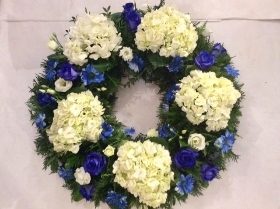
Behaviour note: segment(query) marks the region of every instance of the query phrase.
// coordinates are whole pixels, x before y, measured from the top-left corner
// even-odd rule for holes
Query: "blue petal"
[[[45,114],[43,113],[39,113],[35,121],[36,126],[41,130],[45,128],[46,124],[44,121],[45,117]]]
[[[182,69],[183,65],[183,59],[181,57],[177,56],[175,57],[174,57],[171,63],[167,66],[170,72],[175,72],[175,73],[180,71]]]
[[[109,204],[118,208],[119,209],[123,209],[127,207],[127,197],[117,193],[113,191],[109,191],[111,192],[108,192],[107,197],[106,195],[105,201]]]
[[[85,69],[84,68],[81,74],[81,78],[84,84],[84,85],[88,85],[92,83],[100,83],[105,80],[104,77],[104,73],[101,73],[97,71],[94,67],[95,66],[88,64],[90,65],[87,65]]]
[[[186,176],[185,177],[182,173],[180,176],[180,180],[181,181],[177,182],[176,187],[176,191],[182,195],[185,194],[190,194],[194,187],[194,179],[191,174],[190,174]]]
[[[124,133],[129,136],[133,136],[131,135],[135,134],[135,130],[132,126],[131,128],[127,129],[124,130]]]

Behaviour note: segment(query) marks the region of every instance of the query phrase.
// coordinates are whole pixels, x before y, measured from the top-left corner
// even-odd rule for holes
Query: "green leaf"
[[[111,16],[111,20],[115,22],[117,19],[122,19],[120,18],[122,13],[120,12],[116,12],[118,13],[113,13]]]
[[[207,188],[209,186],[209,182],[206,182],[202,181],[201,183],[202,187]]]
[[[161,67],[165,67],[167,65],[171,62],[170,58],[162,57],[158,54],[154,53],[149,53],[148,58],[151,63],[154,67],[155,68]]]
[[[57,161],[56,161],[52,163],[51,166],[51,170],[53,173],[57,172],[59,165]]]
[[[119,147],[123,145],[127,142],[129,141],[127,140],[123,140],[118,143],[118,146],[115,147]]]
[[[66,59],[66,56],[62,54],[54,54],[50,55],[47,57],[48,59],[59,60]]]
[[[168,142],[164,139],[157,137],[152,137],[147,139],[151,140],[150,141],[155,143],[160,144],[166,148],[167,150],[169,147],[169,146]]]
[[[93,64],[94,68],[100,72],[103,72],[109,70],[115,66],[110,62],[106,61],[102,61],[102,62],[95,64]]]
[[[185,147],[189,146],[188,145],[188,144],[187,140],[183,138],[184,139],[179,139],[180,148]]]
[[[79,155],[71,155],[73,156],[69,156],[66,161],[65,166],[66,170],[67,169],[75,167],[78,167],[82,165],[84,160],[84,158]]]
[[[83,199],[83,197],[79,192],[78,190],[73,190],[72,195],[72,199],[75,201],[79,201]]]
[[[216,74],[220,74],[221,68],[216,66],[211,66],[209,69],[209,71],[215,72]]]
[[[80,93],[88,90],[87,89],[83,84],[82,86],[76,87],[72,89],[71,88],[71,92],[78,93]]]

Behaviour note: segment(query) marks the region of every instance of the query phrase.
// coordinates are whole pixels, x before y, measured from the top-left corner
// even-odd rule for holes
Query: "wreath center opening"
[[[134,127],[137,134],[141,133],[146,134],[150,128],[156,128],[158,122],[157,113],[158,108],[160,104],[160,95],[158,95],[159,87],[154,84],[150,83],[145,83],[145,80],[140,79],[133,85],[129,87],[125,88],[119,90],[117,94],[117,100],[114,109],[115,115],[121,123],[128,127]],[[127,82],[127,78],[123,78],[121,82]]]

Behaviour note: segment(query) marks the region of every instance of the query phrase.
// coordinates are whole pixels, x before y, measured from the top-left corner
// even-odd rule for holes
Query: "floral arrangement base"
[[[165,6],[162,0],[158,6],[147,6],[141,10],[132,3],[124,4],[122,12],[111,13],[109,7],[101,14],[92,14],[87,10],[84,16],[72,18],[73,26],[67,31],[67,38],[63,46],[54,33],[47,46],[54,51],[42,63],[43,72],[35,77],[33,87],[29,90],[32,94],[28,102],[31,118],[38,129],[38,136],[35,142],[37,153],[44,157],[44,169],[49,168],[63,179],[65,188],[70,189],[73,201],[83,200],[92,201],[96,206],[105,201],[110,207],[122,209],[134,207],[160,208],[172,208],[179,201],[186,201],[189,195],[199,196],[214,178],[220,178],[219,171],[225,170],[227,160],[237,160],[238,156],[232,150],[237,135],[238,119],[241,114],[240,103],[244,96],[241,85],[235,78],[240,74],[233,66],[231,57],[222,44],[212,42],[205,24],[191,22],[190,15],[184,14],[175,7]],[[158,110],[158,127],[151,128],[148,132],[135,136],[135,127],[128,127],[121,123],[113,113],[117,91],[122,87],[128,88],[140,79],[155,84],[159,87],[161,101]],[[121,83],[122,77],[127,77],[127,83]]]

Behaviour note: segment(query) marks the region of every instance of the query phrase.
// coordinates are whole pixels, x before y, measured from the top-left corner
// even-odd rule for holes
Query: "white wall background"
[[[244,83],[246,98],[243,103],[243,114],[239,130],[241,136],[235,144],[234,151],[241,156],[239,163],[228,163],[228,170],[221,173],[222,179],[213,181],[201,197],[189,197],[187,204],[176,205],[175,209],[187,208],[192,209],[280,209],[280,201],[280,96],[280,0],[233,0],[188,0],[167,0],[166,4],[176,5],[184,12],[190,13],[193,18],[199,20],[209,20],[208,28],[213,31],[212,36],[214,41],[223,43],[229,52],[234,58],[235,67],[240,70],[239,80]],[[41,73],[40,63],[50,52],[45,46],[52,33],[56,31],[62,43],[64,32],[71,24],[67,21],[74,15],[83,13],[85,6],[93,13],[102,12],[101,7],[111,5],[113,11],[121,11],[124,0],[115,1],[111,0],[96,1],[86,0],[0,0],[0,135],[0,209],[76,209],[93,208],[93,205],[87,202],[71,203],[70,192],[62,188],[63,180],[54,174],[49,175],[50,171],[42,170],[42,158],[36,155],[33,140],[36,134],[36,130],[29,121],[29,114],[25,103],[30,96],[28,89],[36,73]],[[157,99],[155,86],[151,85],[146,86],[140,82],[133,88],[120,93],[122,101],[117,105],[119,119],[133,121],[140,131],[144,131],[156,124],[155,114],[151,116],[151,111],[156,109]],[[145,3],[154,4],[158,2],[150,0],[137,0],[138,5]],[[134,114],[138,108],[140,113]],[[102,205],[102,209],[108,206]]]

